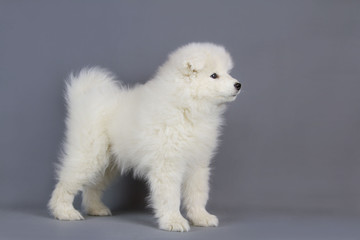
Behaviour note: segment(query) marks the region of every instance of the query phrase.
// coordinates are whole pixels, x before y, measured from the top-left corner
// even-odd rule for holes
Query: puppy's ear
[[[204,68],[205,66],[205,56],[201,55],[203,54],[197,54],[199,55],[189,56],[184,59],[183,65],[185,72],[191,73],[192,72],[198,72]]]

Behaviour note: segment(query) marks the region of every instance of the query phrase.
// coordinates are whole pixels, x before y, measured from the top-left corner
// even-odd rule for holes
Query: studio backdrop
[[[231,210],[265,210],[350,212],[359,211],[360,203],[360,22],[360,1],[269,1],[263,0],[229,1],[108,1],[0,1],[0,206],[5,208],[28,207],[45,208],[55,183],[54,170],[64,133],[65,106],[63,98],[64,80],[70,72],[79,70],[83,67],[98,65],[113,71],[121,81],[130,86],[144,82],[153,76],[158,66],[164,62],[168,53],[189,42],[211,42],[225,46],[235,60],[232,75],[242,83],[243,90],[238,98],[228,108],[220,146],[213,160],[209,208],[219,208]],[[114,209],[144,208],[145,184],[128,176],[123,176],[114,183],[105,195],[105,201]]]

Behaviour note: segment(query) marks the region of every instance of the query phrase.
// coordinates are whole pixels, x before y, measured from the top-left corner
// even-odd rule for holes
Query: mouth
[[[221,99],[225,102],[231,102],[235,100],[238,94],[231,94],[233,95],[222,96]]]
[[[236,93],[230,96],[233,97],[237,97],[239,92],[237,93]]]
[[[232,97],[236,97],[238,95],[240,95],[238,94],[242,91],[240,89],[239,91],[232,95]]]

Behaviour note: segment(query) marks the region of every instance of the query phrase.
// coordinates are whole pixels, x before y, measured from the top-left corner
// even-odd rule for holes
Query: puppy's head
[[[169,62],[181,76],[179,81],[184,89],[184,91],[188,91],[191,96],[195,99],[209,101],[215,103],[221,103],[233,101],[240,91],[241,85],[237,80],[231,77],[229,73],[233,66],[231,57],[224,47],[209,43],[192,43],[178,49],[169,56]]]

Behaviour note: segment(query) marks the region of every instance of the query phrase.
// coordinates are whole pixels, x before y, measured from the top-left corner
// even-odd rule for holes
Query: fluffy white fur
[[[228,74],[232,66],[231,58],[224,48],[210,43],[192,43],[178,49],[169,55],[168,60],[159,68],[155,77],[146,83],[129,89],[118,82],[111,73],[98,67],[81,70],[77,76],[71,75],[67,84],[66,95],[68,114],[66,121],[66,136],[61,159],[58,170],[58,182],[48,204],[50,210],[54,217],[61,220],[80,220],[84,218],[73,206],[73,200],[78,191],[83,192],[83,206],[88,215],[111,215],[110,210],[101,202],[101,195],[110,180],[119,172],[125,172],[132,168],[135,174],[146,179],[150,189],[150,202],[161,229],[172,231],[189,231],[188,219],[195,226],[218,226],[218,218],[208,213],[205,208],[209,191],[209,164],[215,150],[226,102],[233,101],[239,92],[233,85],[238,82]],[[180,213],[181,200],[187,215],[188,221]],[[215,79],[209,77],[215,72],[219,77]]]

